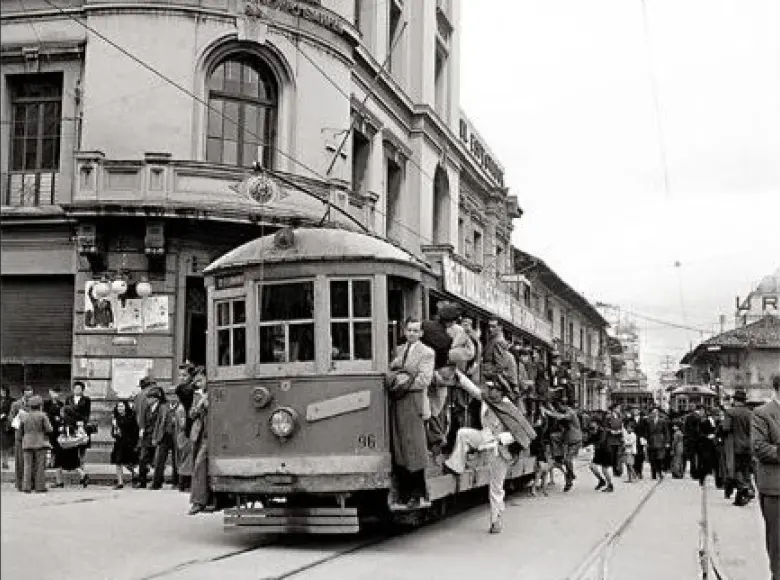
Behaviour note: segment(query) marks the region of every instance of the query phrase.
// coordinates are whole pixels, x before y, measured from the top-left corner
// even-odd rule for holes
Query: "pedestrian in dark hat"
[[[721,430],[724,437],[724,451],[726,467],[725,472],[725,495],[728,500],[734,488],[737,492],[734,505],[741,506],[747,505],[755,496],[751,475],[752,471],[751,427],[753,413],[747,405],[747,392],[743,389],[738,389],[735,393],[733,399],[733,407],[726,410],[721,426]]]
[[[139,429],[139,460],[137,481],[133,484],[135,488],[146,488],[149,469],[154,460],[155,452],[153,441],[154,430],[159,416],[160,405],[164,398],[164,394],[152,379],[146,378],[141,380],[140,384],[142,391],[136,397],[136,417]]]

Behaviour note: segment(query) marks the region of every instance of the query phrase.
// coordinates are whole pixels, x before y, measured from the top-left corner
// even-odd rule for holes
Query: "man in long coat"
[[[753,452],[758,463],[756,477],[760,504],[765,526],[765,535],[766,547],[770,562],[771,580],[780,580],[780,376],[774,376],[773,381],[773,392],[771,401],[757,408],[753,413],[751,436]]]
[[[734,395],[734,407],[726,410],[725,415],[721,428],[725,436],[724,447],[727,453],[726,464],[733,467],[733,479],[729,479],[725,483],[728,492],[731,487],[736,487],[737,493],[734,504],[738,506],[745,506],[755,495],[751,481],[752,465],[751,433],[752,411],[746,406],[747,394],[745,390],[737,390]],[[728,477],[732,473],[727,473]]]
[[[396,355],[390,366],[391,374],[388,379],[388,388],[391,401],[391,435],[394,461],[398,478],[398,502],[413,508],[428,505],[424,473],[427,461],[427,450],[425,422],[430,411],[425,409],[425,393],[433,378],[435,355],[433,350],[420,342],[422,334],[422,325],[419,319],[409,318],[405,324],[405,334],[407,342],[397,348]]]

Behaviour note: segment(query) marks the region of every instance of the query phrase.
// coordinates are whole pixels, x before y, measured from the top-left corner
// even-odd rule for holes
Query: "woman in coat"
[[[110,462],[116,466],[117,483],[113,489],[123,489],[123,468],[130,470],[131,478],[135,478],[134,468],[138,463],[138,449],[139,431],[135,416],[127,401],[120,401],[114,406],[111,432],[114,442],[110,458]]]

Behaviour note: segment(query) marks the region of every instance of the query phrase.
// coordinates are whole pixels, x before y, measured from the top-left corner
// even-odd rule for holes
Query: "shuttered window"
[[[49,364],[70,364],[72,349],[74,293],[74,280],[72,276],[1,276],[0,281],[0,348],[3,362],[19,362]]]

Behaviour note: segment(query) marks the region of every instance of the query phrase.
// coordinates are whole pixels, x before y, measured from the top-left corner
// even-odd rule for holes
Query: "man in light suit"
[[[412,508],[431,506],[427,496],[424,473],[427,461],[427,446],[425,426],[425,420],[430,418],[430,409],[426,392],[433,378],[435,357],[434,350],[421,343],[422,325],[420,319],[408,318],[405,324],[406,344],[399,346],[396,351],[396,355],[390,366],[392,374],[388,381],[391,403],[391,432],[394,461],[398,478],[398,502]]]
[[[773,376],[773,393],[771,401],[757,408],[753,413],[751,435],[753,452],[758,462],[756,477],[761,509],[765,524],[766,547],[770,562],[771,580],[780,580],[780,375]]]

